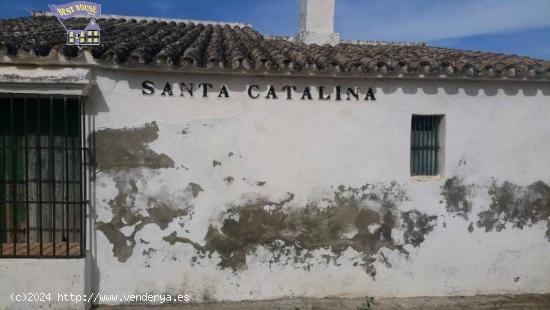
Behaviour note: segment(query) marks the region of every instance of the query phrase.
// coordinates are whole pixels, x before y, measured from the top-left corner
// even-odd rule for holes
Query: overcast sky
[[[336,0],[336,30],[345,39],[425,42],[433,46],[501,52],[530,56],[550,60],[550,0]],[[103,14],[133,15],[243,22],[248,23],[263,34],[282,35],[294,35],[297,29],[298,0],[151,0],[147,1],[133,0],[95,0],[102,5]],[[71,1],[43,0],[0,0],[0,17],[5,18],[9,17],[28,16],[29,12],[35,10],[47,10],[47,4],[67,3]]]

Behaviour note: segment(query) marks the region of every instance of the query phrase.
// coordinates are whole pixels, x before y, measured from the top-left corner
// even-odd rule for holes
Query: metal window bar
[[[55,144],[54,135],[54,103],[53,96],[50,96],[49,101],[49,107],[50,111],[49,118],[49,142],[48,144],[51,149],[48,152],[48,156],[50,167],[49,171],[50,179],[55,181],[55,151],[53,148]],[[53,202],[50,205],[51,211],[54,215],[50,218],[53,229],[51,229],[51,240],[53,244],[53,256],[56,256],[56,233],[55,235],[56,227],[56,197],[56,190],[57,184],[55,183],[50,187],[51,193],[51,198]]]
[[[25,169],[25,196],[26,218],[26,233],[27,253],[30,253],[30,215],[29,192],[29,169]],[[28,143],[29,145],[28,136],[28,122],[24,122],[24,128],[25,150],[25,167],[28,167]],[[28,105],[27,98],[24,98],[24,119],[26,120],[28,117]]]
[[[413,115],[411,123],[411,158],[410,169],[411,176],[434,176],[438,174],[438,153],[440,148],[439,141],[439,127],[442,119],[442,115]]]
[[[86,238],[86,232],[87,234],[86,226],[87,220],[86,222],[87,215],[85,205],[86,205],[87,191],[87,171],[88,167],[86,161],[87,157],[86,138],[87,133],[86,128],[86,115],[85,104],[81,98],[79,98],[78,113],[81,117],[79,120],[80,142],[81,148],[80,153],[80,158],[84,165],[79,165],[80,194],[81,200],[85,201],[84,207],[80,207],[80,217],[81,225],[80,244],[81,256],[85,256]]]
[[[7,123],[5,109],[0,108],[2,113],[0,113],[0,181],[4,181],[3,180],[5,173],[5,157],[4,153],[5,149],[5,135],[6,131],[5,127]],[[0,182],[0,201],[2,202],[0,205],[0,256],[4,255],[3,254],[3,248],[2,244],[6,238],[4,229],[6,204],[5,203],[4,184]]]
[[[77,258],[85,256],[86,212],[87,201],[86,196],[87,177],[86,154],[87,156],[84,101],[79,97],[52,96],[48,97],[0,94],[0,258]]]

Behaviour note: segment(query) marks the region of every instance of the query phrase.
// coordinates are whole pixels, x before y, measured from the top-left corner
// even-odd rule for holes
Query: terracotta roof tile
[[[65,31],[53,16],[34,16],[21,18],[0,20],[0,55],[5,54],[16,60],[19,53],[28,53],[37,57],[44,57],[56,52],[68,58],[78,57],[86,49],[101,63],[107,64],[152,66],[167,65],[176,68],[215,69],[244,71],[253,70],[265,72],[288,71],[296,73],[309,72],[379,76],[398,76],[467,77],[497,79],[519,79],[550,80],[550,62],[526,57],[485,52],[457,50],[416,45],[386,44],[377,45],[342,43],[336,46],[305,45],[278,38],[268,38],[247,26],[200,24],[170,21],[142,20],[119,18],[103,18],[98,20],[101,29],[101,45],[81,49],[65,45]],[[82,29],[89,20],[75,19],[68,22],[68,28]]]

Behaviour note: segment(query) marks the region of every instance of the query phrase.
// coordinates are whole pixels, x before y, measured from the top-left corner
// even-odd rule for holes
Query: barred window
[[[85,144],[83,138],[84,127],[83,104],[78,97],[37,97],[0,95],[0,257],[83,257],[85,250],[85,202],[86,193]]]
[[[410,158],[411,176],[434,176],[439,174],[438,163],[439,160],[440,140],[439,132],[440,126],[443,116],[439,115],[412,115],[411,136],[411,151]]]

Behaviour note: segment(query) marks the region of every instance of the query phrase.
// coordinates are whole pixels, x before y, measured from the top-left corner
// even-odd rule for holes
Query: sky
[[[431,46],[498,52],[521,55],[550,60],[550,0],[336,0],[336,10],[335,29],[345,40],[372,40],[418,42],[424,42]],[[262,34],[291,36],[295,34],[298,26],[298,0],[104,0],[96,0],[91,2],[102,3],[102,14],[162,17],[249,23]],[[27,16],[33,10],[48,10],[48,4],[57,4],[70,2],[70,0],[0,0],[0,18]]]

